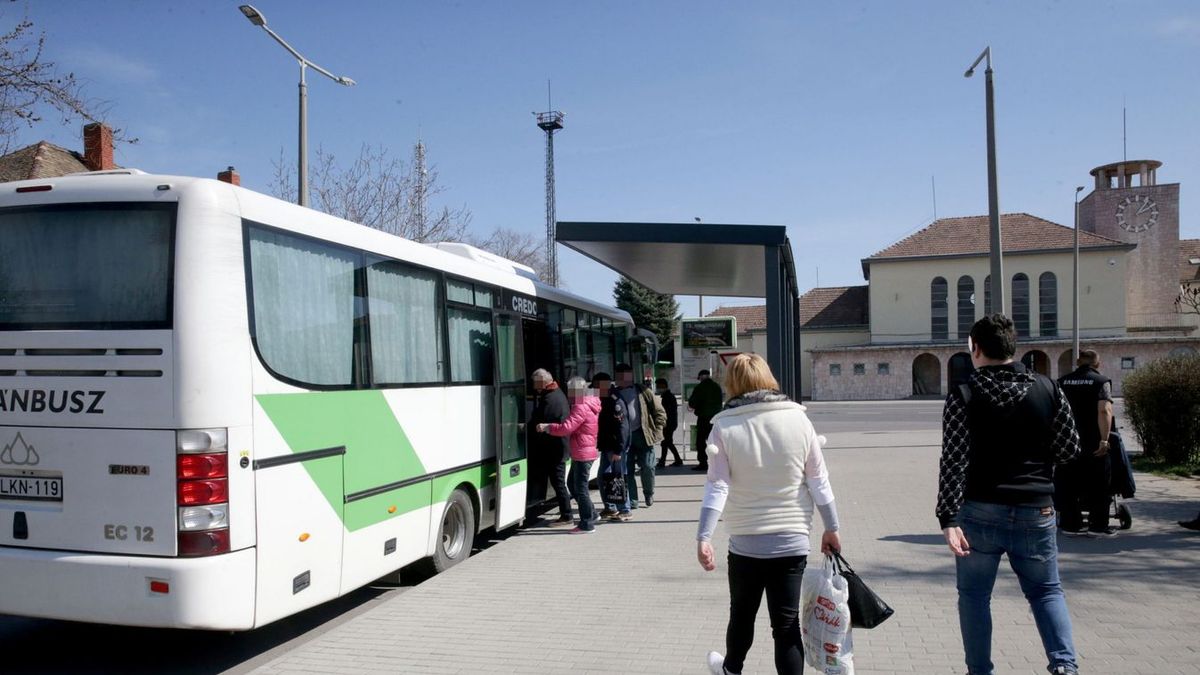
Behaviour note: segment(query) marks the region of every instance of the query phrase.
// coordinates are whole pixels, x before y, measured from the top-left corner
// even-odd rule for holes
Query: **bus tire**
[[[469,495],[461,489],[455,489],[447,500],[439,529],[434,555],[426,560],[426,567],[433,573],[440,573],[461,562],[471,555],[475,534],[475,517],[473,504]]]

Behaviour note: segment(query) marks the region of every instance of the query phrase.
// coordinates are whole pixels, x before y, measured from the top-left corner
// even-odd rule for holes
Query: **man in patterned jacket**
[[[1033,612],[1052,674],[1074,675],[1079,672],[1070,619],[1058,572],[1055,513],[1052,504],[1054,466],[1066,463],[1079,454],[1079,440],[1068,401],[1056,383],[1014,361],[1016,337],[1012,320],[998,313],[975,322],[967,344],[976,370],[967,383],[949,392],[943,412],[943,442],[936,513],[956,563],[959,618],[969,675],[992,675],[990,598],[1001,556],[1006,554]]]

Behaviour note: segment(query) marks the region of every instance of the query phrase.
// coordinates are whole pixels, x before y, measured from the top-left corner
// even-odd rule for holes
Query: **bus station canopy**
[[[557,222],[556,238],[558,242],[657,292],[666,294],[762,297],[766,299],[768,360],[785,392],[794,397],[799,392],[798,327],[799,295],[791,247],[785,226],[678,223]]]

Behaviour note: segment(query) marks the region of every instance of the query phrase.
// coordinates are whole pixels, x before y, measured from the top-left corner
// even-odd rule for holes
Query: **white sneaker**
[[[710,651],[707,656],[707,662],[710,672],[714,675],[726,675],[723,666],[724,657],[719,653],[714,651]]]

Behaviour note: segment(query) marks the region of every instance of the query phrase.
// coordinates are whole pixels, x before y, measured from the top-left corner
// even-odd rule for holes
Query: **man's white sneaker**
[[[707,662],[710,672],[714,675],[725,675],[725,671],[723,665],[723,656],[719,653],[714,651],[710,651],[707,656]]]

